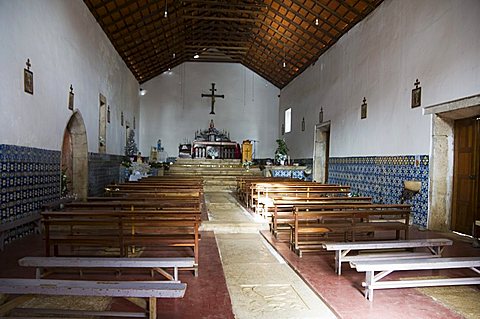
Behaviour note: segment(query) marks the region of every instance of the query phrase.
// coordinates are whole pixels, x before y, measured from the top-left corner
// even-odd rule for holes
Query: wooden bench
[[[48,279],[24,279],[10,278],[6,279],[2,278],[0,281],[0,293],[6,294],[25,295],[30,295],[35,294],[39,295],[97,296],[120,297],[126,298],[131,297],[148,298],[148,317],[151,319],[157,319],[157,298],[182,298],[185,293],[186,287],[185,283],[158,281],[147,282],[143,281],[138,282],[134,281],[113,281],[109,282],[99,281],[50,280]],[[144,317],[146,313],[130,312],[104,312],[80,310],[51,310],[50,313],[58,315],[95,316],[124,316]],[[0,316],[4,316],[8,314],[19,305],[15,299],[0,306]],[[44,314],[49,310],[27,309],[22,309],[23,312],[41,312]]]
[[[144,198],[132,199],[119,197],[114,199],[109,198],[89,201],[84,202],[80,201],[69,203],[64,205],[64,208],[70,210],[80,210],[103,209],[128,210],[135,211],[135,210],[154,209],[160,210],[166,207],[186,207],[195,208],[199,210],[201,209],[201,205],[199,199],[186,199],[184,198],[175,200],[170,198],[150,198],[142,197]]]
[[[266,205],[270,205],[274,200],[282,198],[286,196],[293,197],[300,197],[304,199],[329,196],[347,196],[350,192],[350,187],[346,186],[326,184],[322,184],[313,182],[286,182],[282,183],[256,183],[252,186],[249,207],[253,209],[257,212]]]
[[[102,257],[97,258],[93,257],[24,257],[18,261],[20,266],[31,267],[36,267],[36,278],[39,279],[43,277],[44,269],[59,268],[74,268],[78,269],[91,268],[123,269],[124,268],[146,268],[151,270],[155,270],[170,280],[178,281],[178,272],[179,268],[194,268],[196,259],[188,257],[162,258],[122,258],[118,257],[114,258]],[[169,273],[162,268],[173,268],[173,274]]]
[[[357,234],[362,233],[370,233],[374,234],[375,231],[395,231],[395,239],[399,239],[402,231],[404,234],[404,239],[408,239],[408,234],[410,206],[405,204],[391,205],[393,204],[368,204],[366,205],[344,204],[334,205],[325,205],[315,211],[309,206],[295,206],[294,217],[294,222],[289,225],[291,229],[290,246],[301,258],[303,251],[313,251],[323,249],[323,244],[326,240],[326,235],[335,234],[343,235],[343,241],[351,240],[355,242]]]
[[[410,259],[368,260],[350,261],[351,266],[360,272],[366,272],[366,277],[362,285],[365,289],[364,293],[366,298],[371,301],[373,300],[373,293],[375,289],[407,288],[414,287],[442,286],[459,285],[480,285],[480,276],[474,277],[443,278],[431,279],[393,280],[379,281],[393,272],[397,271],[418,270],[454,269],[467,268],[473,270],[476,274],[480,274],[480,257],[454,257],[452,258],[432,258]]]
[[[195,263],[195,275],[198,271],[199,243],[199,235],[200,215],[197,209],[189,212],[182,211],[178,212],[173,211],[133,211],[99,210],[82,210],[78,211],[68,211],[46,212],[42,213],[45,230],[45,255],[50,257],[52,246],[54,256],[60,256],[59,246],[74,248],[92,247],[115,248],[119,250],[119,257],[126,257],[130,247],[143,247],[153,249],[161,249],[167,247],[192,247]]]
[[[399,240],[387,241],[372,241],[350,242],[326,242],[321,245],[328,251],[335,251],[335,272],[339,275],[341,275],[341,266],[343,262],[347,262],[363,260],[369,260],[374,259],[378,260],[395,258],[400,259],[404,259],[424,257],[432,257],[432,253],[434,257],[441,257],[444,247],[447,246],[452,245],[452,240],[441,238],[436,238],[432,239]],[[426,248],[430,251],[426,253],[416,253],[409,251],[398,251],[401,249],[413,249],[416,248]],[[364,250],[372,251],[375,253],[353,255],[349,255],[350,252]],[[380,250],[391,250],[386,252],[377,252]]]
[[[371,204],[371,197],[319,197],[314,199],[294,198],[286,199],[284,198],[275,200],[273,203],[273,211],[271,215],[270,228],[273,235],[277,238],[279,238],[279,233],[291,231],[289,225],[294,222],[294,206],[310,207],[309,209],[313,210],[320,209],[326,205],[332,205],[351,204],[362,205]]]

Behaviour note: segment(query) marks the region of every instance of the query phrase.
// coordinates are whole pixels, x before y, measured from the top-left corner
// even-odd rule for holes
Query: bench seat
[[[149,319],[153,319],[157,317],[156,310],[156,298],[182,298],[185,293],[186,287],[185,283],[158,281],[111,281],[107,282],[101,281],[50,280],[48,279],[32,279],[2,278],[0,281],[0,293],[5,294],[26,295],[36,294],[40,295],[97,296],[122,297],[126,298],[131,297],[148,298]],[[0,307],[0,317],[8,314],[12,309],[12,304],[6,303]],[[128,314],[133,315],[139,313],[124,313],[123,316]],[[83,310],[78,313],[82,314]],[[69,313],[73,312],[70,309]]]
[[[396,250],[403,249],[426,248],[430,251],[431,255],[439,257],[442,253],[445,246],[449,246],[453,244],[452,240],[443,238],[435,238],[431,239],[400,240],[380,241],[341,242],[327,242],[323,243],[323,247],[328,251],[335,251],[335,272],[339,275],[341,275],[341,264],[344,262],[367,260],[373,258],[387,258],[391,255],[391,257],[401,258],[410,259],[408,258],[428,257],[424,254],[416,255],[411,252],[377,252],[380,250]],[[374,254],[348,255],[353,251],[361,251],[359,250],[378,251]]]
[[[440,286],[459,285],[480,285],[480,276],[472,277],[446,278],[430,279],[397,280],[379,281],[395,271],[422,270],[453,269],[468,268],[480,275],[480,257],[452,257],[448,258],[430,258],[408,259],[398,259],[394,258],[385,260],[367,260],[351,261],[350,265],[360,272],[366,271],[366,277],[362,285],[365,289],[365,298],[371,301],[373,300],[373,290],[378,289],[407,288],[414,287]]]
[[[24,257],[18,261],[20,266],[29,267],[36,267],[36,278],[40,280],[44,268],[76,268],[80,269],[89,268],[109,268],[113,269],[124,268],[146,268],[156,270],[170,280],[178,281],[178,268],[191,268],[195,266],[195,261],[193,257],[176,257],[154,258],[126,258],[92,257]],[[170,274],[161,268],[173,268],[173,275]]]

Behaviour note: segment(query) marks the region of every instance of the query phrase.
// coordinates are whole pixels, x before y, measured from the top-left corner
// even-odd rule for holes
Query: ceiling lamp
[[[315,25],[318,26],[319,25],[319,21],[318,16],[315,20]]]
[[[200,57],[198,53],[194,53],[196,54],[192,57],[195,59],[198,59]]]
[[[164,18],[167,18],[168,14],[167,7],[167,0],[165,0],[165,7],[164,14]]]
[[[173,59],[175,59],[176,55],[174,52],[172,55]]]

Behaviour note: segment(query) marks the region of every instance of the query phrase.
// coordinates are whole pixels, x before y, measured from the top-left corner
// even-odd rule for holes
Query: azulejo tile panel
[[[61,155],[60,151],[55,151],[14,145],[0,144],[0,224],[5,224],[26,217],[30,214],[38,212],[43,204],[60,198],[60,159]],[[6,235],[5,244],[33,232],[34,228],[33,224],[27,224],[11,229]]]
[[[429,166],[429,159],[428,155],[409,155],[405,156],[385,156],[329,158],[328,171],[328,182],[350,186],[353,194],[357,194],[361,196],[370,196],[375,203],[379,203],[392,204],[401,202],[404,186],[403,181],[413,180],[421,182],[421,191],[409,199],[405,199],[405,203],[412,205],[412,218],[413,224],[427,228],[428,208]]]

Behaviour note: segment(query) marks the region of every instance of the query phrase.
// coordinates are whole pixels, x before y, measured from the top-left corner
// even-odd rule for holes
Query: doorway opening
[[[472,163],[471,167],[465,163],[469,161],[465,156],[469,153],[468,148],[478,147],[479,137],[474,142],[475,125],[478,137],[478,120],[472,128],[461,128],[463,121],[480,116],[480,95],[476,95],[427,107],[425,107],[424,114],[432,114],[432,146],[430,164],[429,185],[429,209],[428,228],[432,230],[447,231],[459,229],[462,233],[471,235],[473,228],[473,220],[470,224],[472,218],[480,219],[479,212],[479,169],[478,164]],[[472,215],[465,207],[473,207],[476,212]],[[473,160],[474,155],[478,154],[478,149],[472,153],[470,160]],[[461,193],[468,186],[468,193]]]
[[[326,183],[328,178],[328,165],[330,138],[330,121],[315,125],[314,142],[313,170],[313,180],[320,183]]]

